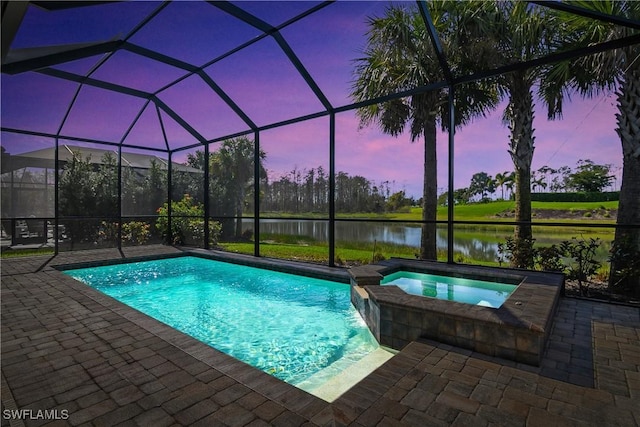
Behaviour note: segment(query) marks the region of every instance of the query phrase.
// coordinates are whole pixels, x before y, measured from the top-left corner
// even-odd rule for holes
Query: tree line
[[[536,192],[547,192],[558,193],[563,192],[596,193],[604,191],[612,182],[614,178],[612,174],[612,164],[597,164],[589,159],[580,159],[574,169],[568,166],[563,166],[556,169],[544,166],[532,172],[531,181],[531,191]],[[456,204],[465,204],[475,201],[487,201],[489,196],[497,194],[499,199],[505,200],[514,197],[515,172],[506,171],[492,176],[485,172],[475,173],[471,178],[469,186],[454,190],[453,198]],[[447,205],[448,191],[439,196],[438,205]]]
[[[261,211],[268,212],[307,213],[322,212],[326,213],[329,209],[329,176],[322,166],[309,169],[300,169],[296,168],[274,180],[265,180],[261,186]],[[368,178],[358,175],[352,176],[345,172],[336,172],[334,200],[336,211],[344,213],[365,212],[374,213],[395,212],[404,207],[410,206],[416,202],[403,191],[392,192],[390,181],[383,181],[378,184]]]

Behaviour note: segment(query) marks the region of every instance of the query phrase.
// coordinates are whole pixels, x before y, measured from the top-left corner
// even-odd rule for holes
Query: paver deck
[[[640,312],[638,308],[565,298],[561,300],[541,367],[523,365],[428,341],[414,342],[332,403],[326,402],[232,358],[69,278],[50,265],[175,252],[180,249],[164,246],[98,250],[2,261],[2,425],[134,425],[147,426],[192,425],[196,426],[323,425],[389,426],[394,425],[512,425],[549,426],[553,425],[640,426]],[[8,420],[11,413],[40,419]],[[55,421],[44,419],[47,414],[67,418]]]

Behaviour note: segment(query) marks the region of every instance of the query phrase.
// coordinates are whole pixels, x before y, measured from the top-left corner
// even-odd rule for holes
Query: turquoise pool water
[[[410,294],[483,306],[494,308],[499,308],[517,287],[516,285],[506,284],[495,282],[469,279],[413,272],[400,271],[385,276],[381,282],[382,285],[395,285]]]
[[[350,302],[350,285],[193,257],[182,257],[170,259],[70,270],[65,273],[134,308],[202,341],[215,348],[305,390],[314,388],[378,348],[378,343]]]

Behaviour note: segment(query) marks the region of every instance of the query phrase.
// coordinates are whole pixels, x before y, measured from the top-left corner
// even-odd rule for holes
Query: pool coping
[[[412,341],[425,338],[494,356],[534,365],[540,364],[553,322],[553,317],[564,288],[564,274],[516,269],[441,263],[430,261],[393,258],[377,263],[350,269],[352,288],[352,301],[380,343],[395,349],[401,349]],[[379,286],[382,276],[403,270],[469,277],[485,280],[499,279],[518,286],[500,308],[492,308],[412,295],[393,285]]]
[[[346,284],[350,283],[350,277],[347,269],[338,267],[329,267],[324,265],[307,263],[296,261],[281,260],[273,258],[259,257],[243,254],[213,250],[197,249],[186,249],[179,252],[111,259],[58,264],[54,264],[50,266],[60,271],[75,269],[155,260],[191,256],[259,268],[291,274],[297,274],[320,279],[328,280]]]

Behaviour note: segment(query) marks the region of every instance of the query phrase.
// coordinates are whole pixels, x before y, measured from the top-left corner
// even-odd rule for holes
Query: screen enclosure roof
[[[171,152],[308,119],[352,109],[358,106],[350,97],[354,76],[354,61],[363,55],[369,17],[382,16],[391,1],[170,1],[164,2],[142,1],[107,2],[103,1],[2,1],[2,121],[3,139],[19,134],[48,139],[61,139],[66,144],[101,143],[117,146]],[[467,75],[458,75],[448,68],[446,50],[442,47],[437,32],[430,33],[432,43],[440,58],[443,80],[427,87],[408,88],[403,94],[388,94],[392,98],[490,76],[556,60],[638,42],[639,23],[622,17],[597,14],[557,2],[528,2],[531,8],[557,8],[632,29],[631,35],[603,46],[584,48],[550,57],[535,58],[529,63],[508,63]],[[401,2],[409,6],[417,5],[426,21],[430,19],[428,2]],[[37,151],[41,146],[25,147],[20,152]]]

